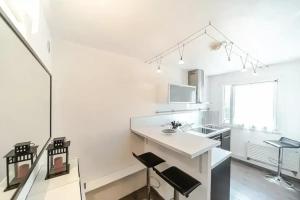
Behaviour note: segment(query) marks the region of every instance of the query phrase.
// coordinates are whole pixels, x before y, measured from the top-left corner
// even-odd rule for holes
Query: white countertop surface
[[[213,148],[212,150],[211,165],[212,169],[219,165],[220,164],[225,160],[230,157],[232,153],[230,151],[224,150],[220,148]]]
[[[55,200],[65,199],[80,200],[81,195],[80,192],[80,180],[78,168],[78,159],[72,159],[70,162],[70,170],[69,174],[50,179],[45,180],[46,174],[46,165],[42,166],[28,195],[26,200],[33,200],[38,199],[36,200],[57,199]]]
[[[191,158],[194,158],[206,152],[219,145],[221,145],[219,141],[209,139],[199,135],[181,132],[179,131],[176,133],[171,135],[167,135],[161,131],[165,128],[161,127],[143,127],[141,128],[132,128],[131,131],[136,134],[148,139],[163,146],[173,150],[177,152],[187,156]]]
[[[81,194],[79,182],[75,182],[50,190],[45,193],[39,193],[32,195],[26,199],[31,200],[81,200]]]
[[[0,199],[3,200],[10,200],[12,196],[13,196],[17,189],[13,189],[5,192],[3,191],[5,190],[7,185],[6,180],[6,178],[4,178],[0,183]]]

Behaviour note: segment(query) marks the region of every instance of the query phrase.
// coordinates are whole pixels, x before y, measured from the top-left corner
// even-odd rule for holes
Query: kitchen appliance
[[[209,124],[207,124],[207,125],[199,127],[193,129],[191,130],[202,134],[206,134],[211,139],[215,140],[220,141],[220,145],[218,147],[225,150],[230,151],[231,135],[231,131],[230,129],[215,125]],[[208,134],[212,133],[213,136],[208,135]],[[225,130],[222,130],[223,129]],[[213,133],[214,132],[216,133]]]
[[[229,130],[227,131],[226,131],[211,137],[209,138],[215,140],[220,141],[220,143],[221,143],[219,147],[225,150],[230,151],[231,134],[231,131]]]
[[[211,124],[208,124],[203,127],[213,129],[217,130],[220,130],[224,128],[224,127],[219,126]]]
[[[188,85],[195,86],[196,88],[196,102],[199,103],[203,103],[204,87],[204,71],[200,69],[198,69],[194,70],[188,71]]]
[[[196,88],[195,86],[185,85],[173,84],[169,84],[169,103],[196,103]]]

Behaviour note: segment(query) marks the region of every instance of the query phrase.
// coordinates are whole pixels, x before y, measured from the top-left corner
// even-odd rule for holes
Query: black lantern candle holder
[[[69,173],[69,151],[70,141],[66,141],[64,136],[59,138],[54,138],[52,142],[48,145],[47,150],[47,172],[46,179],[48,179],[67,174]]]
[[[7,186],[5,190],[3,191],[6,191],[17,188],[24,180],[33,164],[34,160],[34,159],[37,155],[37,150],[38,146],[33,146],[32,147],[31,142],[25,142],[21,143],[17,143],[14,147],[15,148],[8,153],[3,157],[6,159],[6,176]]]

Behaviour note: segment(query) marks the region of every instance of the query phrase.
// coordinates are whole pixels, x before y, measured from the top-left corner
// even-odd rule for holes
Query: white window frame
[[[233,120],[232,116],[232,112],[233,102],[232,103],[233,95],[232,97],[233,89],[233,85],[231,84],[225,84],[227,85],[223,85],[222,88],[222,112],[221,110],[222,114],[222,123],[225,125],[232,125],[232,121],[233,123],[232,118]],[[224,107],[225,109],[225,88],[226,86],[230,86],[231,87],[230,94],[230,114],[229,123],[225,122],[225,114],[224,109],[225,111]]]
[[[245,128],[242,126],[238,126],[240,125],[233,124],[235,104],[234,105],[235,95],[235,86],[247,85],[263,83],[273,82],[277,83],[275,85],[274,94],[273,101],[274,99],[273,108],[273,116],[274,126],[274,130],[270,131],[271,130],[260,130],[258,131],[273,132],[278,132],[278,121],[277,117],[278,111],[278,87],[279,81],[277,78],[276,80],[268,81],[253,82],[245,83],[231,84],[227,84],[223,85],[222,90],[222,120],[223,124],[232,126],[233,127]],[[230,123],[225,123],[225,115],[224,111],[225,103],[225,86],[231,86],[230,103]]]

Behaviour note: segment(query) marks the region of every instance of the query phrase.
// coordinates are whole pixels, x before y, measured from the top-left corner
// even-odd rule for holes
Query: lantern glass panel
[[[62,145],[55,145],[57,140],[57,138],[55,138],[52,142],[52,143],[48,145],[47,149],[48,153],[47,152],[48,157],[47,164],[48,165],[46,179],[53,178],[57,176],[58,176],[70,173],[69,172],[69,151],[70,141],[63,141]]]

